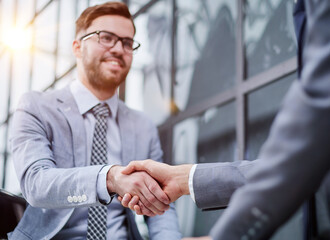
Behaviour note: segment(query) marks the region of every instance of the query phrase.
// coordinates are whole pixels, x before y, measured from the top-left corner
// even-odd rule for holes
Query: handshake
[[[167,164],[157,162],[153,160],[146,160],[142,161],[131,161],[128,166],[124,167],[115,165],[108,171],[107,178],[107,188],[109,193],[118,193],[118,199],[124,207],[128,207],[139,215],[153,216],[162,214],[169,209],[169,204],[183,195],[189,195],[189,175],[192,165],[193,164],[188,164],[176,166],[171,166]]]

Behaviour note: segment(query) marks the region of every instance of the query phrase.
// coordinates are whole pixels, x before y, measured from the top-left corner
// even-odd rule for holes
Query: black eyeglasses
[[[130,38],[124,37],[125,38],[120,37],[113,33],[106,31],[96,31],[89,33],[81,37],[80,40],[86,40],[96,34],[98,35],[98,43],[105,47],[105,48],[109,49],[115,46],[118,41],[121,41],[124,51],[128,53],[131,53],[136,50],[140,47],[140,43],[139,43],[134,40]]]

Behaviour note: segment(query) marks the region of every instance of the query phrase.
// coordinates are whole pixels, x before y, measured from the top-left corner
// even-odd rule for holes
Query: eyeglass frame
[[[109,47],[109,49],[115,46],[119,40],[121,42],[123,47],[124,51],[128,53],[132,53],[140,47],[141,45],[140,43],[131,38],[125,37],[120,37],[114,33],[108,31],[102,30],[96,30],[98,31],[91,32],[79,38],[80,41],[84,40],[84,41],[88,39],[94,35],[98,35],[98,43],[104,47],[107,47],[100,43],[100,33],[104,32],[105,33],[110,34],[116,37],[118,39],[114,42],[113,46]],[[138,46],[134,48],[133,47],[131,51],[127,51],[124,46],[123,40],[132,40],[134,45],[135,42],[137,45]]]

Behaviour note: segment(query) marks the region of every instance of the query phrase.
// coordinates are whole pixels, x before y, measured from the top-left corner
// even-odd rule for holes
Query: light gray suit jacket
[[[322,180],[330,168],[330,65],[330,0],[304,0],[307,12],[307,34],[304,58],[305,63],[301,79],[292,85],[287,95],[282,108],[274,121],[269,137],[261,151],[260,159],[266,159],[257,163],[247,177],[247,183],[235,192],[229,204],[228,208],[213,228],[211,234],[214,240],[259,239],[268,239],[280,225],[288,219],[308,197],[317,190]],[[197,178],[193,181],[201,180]]]
[[[86,138],[84,123],[70,90],[67,86],[63,89],[45,93],[31,92],[24,95],[21,100],[13,118],[11,140],[11,144],[14,163],[22,192],[29,205],[26,210],[23,217],[14,231],[10,236],[10,239],[50,239],[63,227],[70,217],[75,207],[87,207],[93,205],[101,205],[97,197],[96,186],[97,176],[102,166],[87,166]],[[122,143],[122,155],[123,165],[127,164],[132,160],[146,159],[150,158],[158,161],[162,161],[162,153],[159,141],[157,130],[150,120],[140,113],[126,107],[120,100],[118,110],[118,121]],[[173,206],[164,215],[147,218],[147,222],[151,239],[181,239],[175,210]],[[141,239],[136,226],[133,215],[130,210],[126,209],[130,239]],[[68,196],[81,196],[83,200],[76,202],[68,201]]]

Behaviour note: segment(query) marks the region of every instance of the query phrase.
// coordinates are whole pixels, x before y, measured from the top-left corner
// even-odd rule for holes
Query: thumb
[[[131,162],[123,169],[121,173],[124,174],[128,175],[136,171],[138,171],[143,170],[142,165],[141,163],[138,163],[138,161],[133,161]]]

